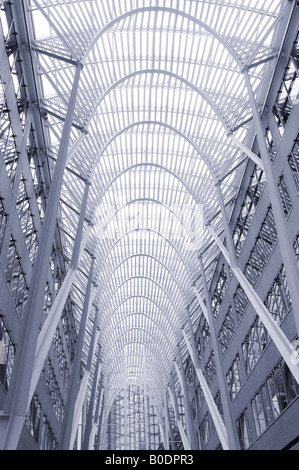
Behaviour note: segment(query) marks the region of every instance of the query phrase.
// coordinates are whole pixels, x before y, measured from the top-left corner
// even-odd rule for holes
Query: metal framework
[[[252,166],[263,173],[278,236],[278,243],[289,291],[294,327],[299,332],[299,280],[298,265],[285,215],[285,206],[266,136],[264,117],[269,91],[283,56],[286,34],[298,30],[298,2],[283,0],[201,0],[122,0],[96,2],[92,0],[24,0],[0,2],[2,25],[0,48],[1,82],[1,204],[4,197],[2,214],[13,219],[14,205],[18,207],[19,182],[24,180],[30,207],[34,217],[38,243],[24,276],[29,289],[18,330],[17,345],[8,389],[1,404],[0,443],[2,449],[16,449],[47,360],[61,321],[73,322],[67,337],[73,344],[69,384],[65,399],[65,414],[57,434],[57,449],[151,448],[196,449],[204,447],[196,420],[192,414],[192,387],[199,384],[222,449],[240,449],[240,443],[221,354],[214,305],[223,301],[225,280],[215,284],[221,258],[229,278],[238,282],[292,375],[299,384],[299,370],[293,338],[277,322],[260,293],[250,281],[237,254],[232,223],[246,173]],[[207,373],[197,351],[197,340],[203,340],[198,328],[206,320],[212,338],[217,380],[223,407],[222,414],[212,393]],[[1,271],[7,269],[6,252],[1,250]],[[188,383],[187,364],[194,370],[192,386]],[[48,288],[49,309],[44,317],[45,292]],[[30,149],[36,153],[36,169],[29,157]],[[5,231],[3,246],[13,246]],[[77,433],[84,415],[83,434]],[[25,251],[18,240],[14,249]],[[59,283],[55,277],[58,269],[62,272]],[[298,114],[298,97],[293,112]]]

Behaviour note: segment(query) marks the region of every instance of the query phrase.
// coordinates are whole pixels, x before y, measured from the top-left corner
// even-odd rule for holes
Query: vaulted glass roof
[[[158,405],[163,402],[163,386],[168,382],[179,344],[185,356],[181,328],[187,323],[186,308],[190,304],[194,330],[199,315],[191,283],[202,289],[199,273],[198,255],[202,253],[208,282],[212,278],[219,251],[204,223],[210,221],[216,233],[222,237],[223,227],[215,184],[219,181],[229,217],[248,157],[242,152],[234,139],[250,147],[255,137],[247,91],[242,70],[247,66],[259,110],[262,109],[281,43],[280,27],[290,3],[286,0],[50,0],[29,0],[28,19],[32,37],[30,47],[35,68],[50,164],[54,168],[77,63],[83,63],[69,147],[70,154],[64,179],[59,217],[66,257],[70,262],[86,180],[91,182],[85,227],[90,234],[74,285],[72,298],[79,325],[90,264],[90,252],[96,257],[92,302],[98,307],[102,363],[110,402],[125,384],[147,384]],[[91,315],[87,328],[83,354],[86,360],[94,318]]]

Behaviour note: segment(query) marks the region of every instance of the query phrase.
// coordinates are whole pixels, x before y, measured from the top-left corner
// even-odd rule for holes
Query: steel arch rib
[[[190,269],[189,268],[187,263],[186,263],[179,250],[168,238],[164,236],[157,230],[150,228],[140,228],[142,229],[131,229],[130,231],[126,232],[118,238],[118,239],[108,251],[105,255],[103,259],[107,260],[110,255],[110,254],[121,240],[132,233],[136,232],[138,230],[138,232],[143,231],[148,233],[149,232],[153,233],[164,239],[173,249],[180,258],[186,270],[189,273],[190,279],[192,278]]]
[[[112,142],[122,134],[134,127],[148,125],[155,125],[160,127],[164,127],[168,129],[181,137],[187,141],[194,149],[202,159],[216,183],[216,181],[213,168],[212,168],[210,163],[207,159],[202,153],[198,146],[185,134],[178,129],[168,124],[161,121],[151,120],[139,120],[141,121],[136,121],[130,124],[113,135],[104,145],[99,154],[97,159],[94,163],[94,165],[90,173],[91,178],[92,176],[92,172],[97,163],[107,149],[112,143]]]
[[[149,321],[153,323],[157,326],[157,330],[160,332],[162,337],[164,337],[165,341],[165,345],[170,349],[169,339],[167,335],[161,326],[148,314],[144,312],[140,312],[136,311],[137,312],[127,313],[126,312],[125,316],[114,325],[112,325],[113,329],[120,325],[127,319],[130,317],[138,315],[146,317]],[[135,326],[137,327],[132,328],[130,327],[126,329],[122,328],[122,334],[124,334],[135,329],[140,330],[149,331],[141,327]],[[109,342],[110,338],[114,346],[117,341],[117,339],[113,340],[111,335],[107,341],[108,346],[111,342]],[[170,325],[170,331],[171,329],[174,337],[175,337],[173,330],[173,329]],[[108,322],[107,327],[107,329],[109,324]],[[156,335],[159,336],[161,335]]]
[[[111,313],[108,320],[112,320],[112,318],[117,315],[116,314],[117,310],[126,302],[132,299],[136,299],[140,298],[147,299],[148,301],[156,306],[158,310],[160,310],[163,316],[166,320],[169,325],[170,329],[173,330],[173,327],[170,322],[165,313],[158,303],[153,300],[149,297],[144,295],[132,295],[128,297],[127,297],[119,303],[116,307]],[[105,331],[108,326],[108,324],[106,325],[105,323],[105,328],[103,328],[102,333]],[[142,312],[135,312],[135,314],[142,314]],[[125,317],[124,318],[129,314],[125,313]],[[148,317],[150,315],[144,314]],[[120,324],[119,323],[119,322],[115,324],[116,325]],[[174,336],[175,338],[175,334],[173,334]]]
[[[144,332],[145,333],[153,339],[153,344],[155,344],[158,350],[162,353],[164,352],[161,346],[155,337],[149,332],[146,330],[147,329],[134,327],[127,330],[119,335],[113,345],[114,349],[110,348],[109,352],[106,356],[105,358],[108,364],[112,354],[116,354],[117,355],[121,349],[129,344],[140,344],[144,346],[153,354],[153,352],[151,348],[147,345],[147,343],[138,339],[132,342],[131,338],[129,343],[128,340],[123,344],[118,349],[117,342],[122,338],[129,332],[135,331],[135,330]],[[169,368],[171,365],[171,361],[169,362],[165,360],[164,362],[169,365]],[[161,358],[163,358],[163,354],[160,354]]]
[[[143,69],[141,70],[137,70],[126,75],[121,78],[115,82],[106,89],[103,94],[95,105],[93,109],[92,113],[90,117],[89,123],[93,120],[95,112],[102,102],[110,92],[126,81],[136,76],[144,74],[152,74],[165,75],[175,79],[183,83],[194,91],[201,96],[204,101],[210,106],[228,134],[231,130],[227,125],[225,119],[222,115],[221,110],[215,105],[211,99],[207,97],[205,93],[198,87],[188,80],[182,77],[182,76],[170,71],[161,69]]]
[[[139,279],[143,279],[154,284],[159,288],[157,289],[161,289],[166,296],[170,303],[173,307],[174,311],[178,312],[176,313],[179,318],[182,314],[178,311],[177,307],[173,302],[173,301],[170,296],[165,289],[161,286],[153,279],[149,277],[145,276],[132,276],[123,281],[122,283],[118,285],[116,289],[112,292],[108,300],[108,303],[113,298],[118,290],[125,284],[131,281],[132,280]]]
[[[164,268],[166,272],[168,272],[171,277],[174,281],[174,283],[179,289],[183,298],[185,298],[185,294],[183,293],[182,292],[182,288],[178,282],[177,282],[176,278],[170,269],[163,263],[154,256],[153,255],[138,253],[140,254],[134,254],[129,256],[124,259],[111,271],[110,275],[110,279],[106,282],[104,286],[102,286],[102,292],[105,291],[106,287],[113,275],[119,268],[122,265],[130,259],[143,256],[143,257],[152,259],[153,260],[159,264]]]
[[[202,21],[198,19],[193,16],[174,8],[162,7],[155,6],[153,7],[144,7],[135,9],[125,13],[122,15],[110,21],[110,23],[106,24],[98,34],[94,38],[90,43],[84,54],[82,58],[82,62],[86,64],[87,57],[98,40],[111,28],[116,24],[129,17],[140,13],[151,12],[151,11],[156,12],[160,11],[166,13],[175,14],[176,16],[180,16],[196,24],[204,29],[217,39],[227,50],[237,64],[241,71],[244,65],[234,50],[223,38],[220,34],[219,34],[212,28]]]

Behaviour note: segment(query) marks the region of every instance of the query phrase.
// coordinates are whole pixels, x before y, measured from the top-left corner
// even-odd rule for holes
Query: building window
[[[53,432],[48,421],[47,420],[46,416],[44,414],[43,419],[41,432],[40,445],[40,449],[43,450],[58,450],[58,445],[57,441],[54,436]]]
[[[50,399],[52,403],[54,412],[58,422],[62,422],[64,417],[64,405],[61,394],[60,390],[54,370],[50,359],[48,358],[47,364],[44,369],[43,378],[44,383]]]
[[[299,268],[299,233],[298,233],[295,240],[293,244],[294,251],[296,258],[298,266]]]
[[[249,184],[245,194],[244,200],[241,206],[240,212],[238,217],[236,223],[235,227],[233,231],[233,240],[237,257],[239,256],[242,249],[246,240],[249,229],[251,225],[252,220],[256,211],[257,206],[265,185],[265,176],[263,170],[256,165],[250,178]]]
[[[288,157],[288,161],[292,176],[298,193],[299,193],[299,136],[297,136],[297,138],[289,156]]]
[[[267,263],[273,251],[278,238],[274,220],[273,212],[270,206],[263,222],[259,233],[256,239],[255,244],[251,252],[248,260],[245,267],[244,273],[247,278],[253,286],[256,286]]]
[[[224,416],[222,403],[220,391],[218,391],[214,399],[215,403],[220,414],[223,419]]]
[[[65,382],[65,388],[67,391],[69,381],[69,377],[70,377],[68,365],[66,357],[63,343],[59,328],[57,328],[53,340],[54,350],[55,350],[58,363],[58,367],[61,374]]]
[[[37,231],[35,227],[34,218],[32,211],[30,207],[29,199],[26,187],[24,178],[21,177],[16,205],[21,225],[22,231],[23,232],[31,263],[33,264],[37,251],[38,245]]]
[[[0,197],[0,253],[1,255],[2,246],[5,233],[6,226],[7,222],[7,216],[5,212],[4,203],[3,205],[3,201]]]
[[[279,179],[278,187],[281,201],[284,213],[286,218],[288,217],[292,208],[292,204],[284,177],[282,174]]]
[[[218,335],[218,339],[220,344],[222,354],[223,356],[230,343],[235,332],[234,320],[231,307],[230,307]]]
[[[207,412],[202,422],[199,427],[201,442],[202,446],[204,447],[207,443],[210,437],[212,432],[209,414]]]
[[[5,276],[7,284],[11,294],[12,299],[15,305],[16,310],[20,318],[22,318],[22,312],[27,299],[28,293],[28,288],[25,277],[16,248],[15,242],[11,236],[8,252],[7,255],[5,270]]]
[[[285,71],[281,85],[278,91],[276,101],[273,107],[273,112],[276,123],[281,136],[283,135],[285,127],[292,109],[298,98],[299,86],[298,61],[298,48],[299,50],[298,39],[299,35],[298,35],[294,44],[292,52]]]
[[[252,441],[250,429],[247,412],[247,409],[245,409],[236,422],[237,433],[238,435],[241,450],[246,450],[252,443]]]
[[[15,346],[11,338],[7,328],[2,317],[0,315],[0,382],[6,391],[8,389],[10,380],[15,356]]]
[[[201,335],[203,344],[203,348],[205,349],[207,345],[210,335],[210,331],[208,323],[206,319],[205,318],[203,325],[201,329]]]
[[[200,385],[199,384],[196,390],[196,394],[198,410],[200,410],[201,407],[204,402],[204,395],[202,389]]]
[[[40,216],[40,220],[43,222],[46,205],[46,196],[45,185],[42,173],[41,166],[39,162],[38,151],[35,140],[34,134],[34,130],[31,129],[29,140],[30,142],[27,148],[27,154],[31,172],[32,179],[36,197],[37,203],[38,208]]]
[[[77,340],[77,334],[74,316],[72,314],[69,298],[68,300],[62,314],[61,321],[63,329],[67,347],[70,355],[70,361],[72,362],[74,357],[75,347]]]
[[[241,387],[240,365],[239,356],[237,355],[232,365],[227,374],[227,381],[230,399],[234,401],[234,399],[238,393]]]
[[[270,290],[267,295],[266,299],[264,303],[267,308],[277,323],[280,324],[285,317],[287,313],[291,307],[291,300],[284,267],[283,264],[272,285]]]
[[[214,379],[214,377],[216,373],[216,367],[214,353],[212,350],[212,352],[205,367],[206,377],[208,385],[211,386],[212,383]]]
[[[275,420],[288,405],[292,401],[299,395],[299,387],[293,376],[283,360],[282,359],[276,367],[275,367],[270,375],[254,397],[251,403],[257,437],[266,430],[269,425]]]
[[[270,129],[267,126],[265,135],[266,143],[269,153],[272,164],[273,163],[277,152],[275,146],[273,139],[273,137]]]
[[[40,403],[36,395],[34,395],[31,401],[30,406],[25,419],[25,425],[36,443],[39,443],[39,437],[41,422],[42,408]]]
[[[249,300],[243,289],[239,284],[238,286],[235,293],[233,298],[234,300],[235,307],[238,321],[240,322],[243,317],[249,302]]]
[[[266,329],[258,316],[257,316],[251,328],[242,345],[242,349],[245,365],[246,374],[248,375],[253,369],[266,347],[269,342],[270,338]]]
[[[227,276],[225,270],[224,264],[223,264],[221,269],[219,275],[211,300],[214,318],[216,319],[218,315],[222,301],[225,296],[228,285]]]

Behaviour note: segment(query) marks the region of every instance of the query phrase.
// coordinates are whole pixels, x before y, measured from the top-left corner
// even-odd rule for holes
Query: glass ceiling
[[[77,61],[83,63],[69,148],[80,144],[70,156],[65,174],[59,217],[66,253],[66,260],[70,261],[86,179],[91,182],[85,228],[92,227],[72,293],[72,299],[79,325],[90,264],[90,252],[96,256],[92,303],[98,307],[102,363],[110,404],[124,384],[148,384],[158,407],[163,401],[163,388],[168,381],[180,344],[184,360],[187,353],[183,345],[181,328],[187,323],[186,308],[189,304],[195,331],[199,313],[192,286],[195,281],[198,289],[202,290],[197,257],[201,251],[208,281],[212,278],[219,251],[204,226],[204,221],[210,221],[216,233],[222,235],[223,229],[215,184],[219,181],[229,217],[248,158],[228,135],[251,147],[254,137],[250,108],[242,69],[250,64],[249,74],[258,105],[262,108],[275,64],[271,58],[278,53],[281,39],[276,32],[290,2],[286,0],[44,0],[28,0],[29,16],[32,20],[32,56],[35,67],[50,164],[54,168]],[[86,362],[94,317],[88,322],[83,353]]]

